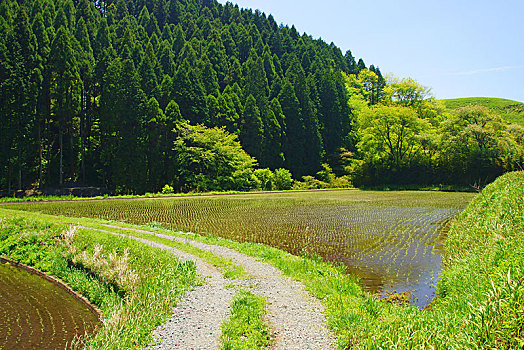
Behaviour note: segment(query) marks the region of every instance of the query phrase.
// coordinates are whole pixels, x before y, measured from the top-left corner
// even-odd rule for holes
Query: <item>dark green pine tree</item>
[[[80,130],[80,170],[82,183],[85,183],[86,164],[85,160],[87,151],[86,148],[87,143],[86,141],[88,133],[87,130],[91,128],[91,118],[87,115],[91,110],[91,105],[93,85],[92,79],[94,66],[94,60],[93,51],[91,47],[88,31],[84,19],[81,17],[77,22],[77,26],[75,32],[75,37],[80,48],[76,48],[77,58],[81,84],[80,85],[80,121],[79,126]]]
[[[277,98],[276,98],[271,101],[268,116],[267,123],[264,130],[265,132],[263,162],[261,161],[266,166],[271,169],[275,169],[284,167],[284,154],[282,144],[285,134],[282,125],[284,125],[284,115],[280,103]]]
[[[161,108],[165,108],[171,100],[172,98],[172,93],[173,79],[172,77],[168,75],[164,75],[163,79],[158,89],[158,94],[159,98],[158,101],[160,105]]]
[[[106,18],[102,18],[99,24],[95,40],[92,44],[93,52],[95,59],[95,80],[96,80],[94,96],[99,96],[104,88],[105,76],[107,69],[109,65],[116,55],[112,45],[112,42],[110,33]]]
[[[231,57],[229,62],[229,66],[227,74],[224,81],[224,84],[227,85],[231,86],[235,84],[241,84],[242,80],[242,69],[240,63],[236,57]]]
[[[129,15],[128,6],[127,8],[126,1],[124,0],[118,0],[116,3],[116,9],[115,16],[115,20],[118,22],[125,18],[125,17]]]
[[[164,180],[163,177],[165,175],[163,169],[167,162],[165,158],[165,131],[168,126],[167,123],[167,119],[157,100],[152,96],[147,103],[145,109],[144,121],[145,133],[145,138],[144,142],[147,167],[147,188],[155,189],[155,191],[160,191],[162,185]],[[170,125],[172,130],[173,125]]]
[[[176,25],[173,35],[172,50],[176,58],[178,57],[184,47],[186,43],[184,31],[182,29],[180,25]]]
[[[32,30],[36,38],[39,60],[39,69],[40,78],[38,82],[38,100],[36,108],[37,122],[38,163],[38,184],[40,188],[43,184],[44,180],[44,166],[43,162],[44,142],[46,138],[46,131],[48,122],[51,116],[50,86],[49,67],[48,62],[50,51],[50,41],[46,30],[41,12],[37,12],[32,26]]]
[[[267,45],[264,51],[263,58],[264,68],[269,86],[272,86],[273,82],[277,76],[273,62],[273,59],[269,51],[269,47],[268,49]]]
[[[207,56],[212,64],[212,68],[216,71],[217,78],[219,84],[222,89],[225,87],[225,78],[227,73],[228,67],[228,62],[226,52],[224,46],[216,34],[209,42],[207,49]]]
[[[171,44],[165,39],[162,43],[160,48],[159,63],[162,69],[163,74],[173,77],[176,69],[175,62],[175,56],[171,49]]]
[[[146,43],[145,49],[143,53],[142,58],[138,71],[141,79],[141,83],[142,89],[147,96],[153,96],[158,84],[158,79],[156,74],[155,69],[158,63],[156,57],[155,52],[151,43]]]
[[[263,59],[256,54],[252,49],[250,58],[246,61],[246,74],[244,90],[245,96],[253,95],[257,103],[257,105],[261,113],[266,113],[268,108],[268,97],[269,91],[268,82],[264,68],[264,64]]]
[[[95,41],[97,22],[98,19],[97,16],[100,17],[100,13],[93,8],[92,3],[88,0],[79,0],[76,9],[76,21],[80,20],[80,17],[84,19],[88,32],[91,43]],[[36,3],[40,1],[35,1]]]
[[[242,146],[247,153],[257,159],[260,159],[263,151],[264,139],[264,127],[256,101],[253,95],[248,95],[244,109],[242,122],[240,132],[240,139]]]
[[[209,94],[207,98],[208,114],[207,126],[212,127],[220,126],[220,115],[219,117],[220,112],[218,100],[215,96]]]
[[[100,109],[101,151],[101,159],[103,166],[103,176],[108,187],[123,193],[134,192],[144,192],[147,184],[147,160],[145,152],[145,134],[142,119],[146,98],[140,87],[140,78],[131,60],[125,60],[115,59],[109,66],[105,76],[104,89],[100,98]]]
[[[189,120],[193,124],[206,122],[208,114],[207,103],[207,97],[196,59],[196,55],[191,45],[187,42],[179,57],[182,61],[177,71],[173,80],[172,94],[172,98],[179,105],[182,115]]]
[[[347,74],[357,74],[357,64],[355,59],[350,50],[347,50],[345,56],[344,56],[346,63],[347,70],[346,71]]]
[[[235,83],[234,86],[235,87],[227,86],[223,93],[218,99],[220,114],[221,125],[225,126],[227,130],[231,133],[238,133],[240,120],[243,113],[243,106],[241,102],[241,97],[238,95],[240,90],[239,86]]]
[[[351,122],[347,96],[342,76],[339,72],[335,72],[331,69],[326,69],[317,73],[316,79],[319,92],[319,111],[321,121],[323,126],[322,130],[325,150],[328,161],[332,168],[338,170],[338,159],[341,147],[348,147],[345,143],[350,130]]]
[[[9,100],[13,98],[10,80],[10,66],[8,60],[8,52],[5,42],[0,41],[0,100],[4,102],[0,104],[0,185],[3,189],[7,189],[6,194],[11,195],[11,162],[10,155],[12,133],[9,132],[11,120],[9,112],[11,102]]]
[[[179,1],[174,0],[176,1],[171,0],[168,5],[167,8],[167,22],[171,24],[177,24],[181,21],[182,17],[182,3]]]
[[[218,80],[216,72],[213,68],[212,64],[205,54],[200,61],[199,69],[202,73],[202,81],[207,95],[212,95],[216,97],[219,95],[219,87]]]
[[[5,69],[2,83],[3,97],[2,104],[5,111],[2,122],[7,129],[7,133],[4,140],[7,144],[7,157],[8,173],[7,180],[9,188],[16,168],[16,181],[18,189],[22,189],[25,170],[23,165],[30,166],[34,165],[34,159],[38,159],[38,155],[34,152],[36,144],[34,136],[35,126],[35,110],[37,103],[37,84],[40,76],[37,69],[39,60],[36,49],[37,43],[28,20],[27,14],[22,8],[18,8],[14,17],[14,28],[7,34],[4,54],[5,60],[1,66]]]
[[[226,56],[233,57],[238,57],[238,49],[236,44],[232,37],[230,30],[228,25],[225,25],[222,30],[220,34],[220,41],[223,45],[225,49]]]
[[[78,90],[80,79],[77,58],[72,46],[73,39],[67,29],[61,25],[51,45],[50,63],[51,69],[51,95],[53,103],[53,112],[58,128],[59,160],[58,174],[59,180],[59,185],[63,186],[64,176],[63,164],[64,144],[63,136],[65,132],[69,137],[70,155],[70,178],[74,179],[75,164],[73,162],[74,145],[72,141],[73,131],[73,117],[78,113]]]
[[[285,120],[286,125],[285,129],[286,137],[283,145],[286,168],[292,172],[294,178],[298,179],[305,175],[306,175],[303,159],[304,149],[306,140],[304,126],[301,115],[300,103],[296,95],[293,87],[289,80],[285,79],[280,93],[278,99],[281,105]]]
[[[248,59],[250,55],[250,51],[253,47],[253,39],[244,28],[240,29],[242,30],[239,41],[238,42],[239,58],[240,62],[244,62]]]
[[[292,64],[287,73],[288,78],[293,84],[295,92],[300,104],[300,118],[303,124],[305,141],[302,156],[303,158],[304,173],[308,174],[313,174],[320,170],[323,156],[323,148],[318,119],[313,101],[311,100],[309,88],[304,70],[295,57]]]

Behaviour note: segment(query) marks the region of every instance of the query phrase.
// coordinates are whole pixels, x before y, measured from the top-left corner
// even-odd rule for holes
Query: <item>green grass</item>
[[[245,272],[242,266],[233,263],[233,261],[216,255],[211,252],[200,249],[188,243],[184,243],[144,233],[127,230],[120,230],[100,225],[97,221],[94,226],[91,221],[91,227],[95,226],[100,229],[108,230],[140,238],[142,238],[169,246],[196,256],[214,266],[223,274],[225,278],[232,279],[248,278],[249,277]],[[156,225],[153,226],[147,225],[149,230],[154,229]],[[163,232],[162,228],[159,232]]]
[[[268,326],[264,321],[263,317],[266,313],[265,308],[266,302],[262,297],[255,295],[248,291],[241,289],[232,299],[230,317],[222,323],[222,330],[220,350],[247,350],[266,349],[270,344],[270,330]]]
[[[447,109],[451,110],[471,104],[487,107],[500,114],[504,120],[517,124],[524,125],[524,103],[506,99],[482,97],[471,97],[469,98],[448,99],[442,100]]]

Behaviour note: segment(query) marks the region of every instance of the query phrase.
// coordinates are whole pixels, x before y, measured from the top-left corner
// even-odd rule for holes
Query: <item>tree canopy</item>
[[[174,150],[180,146],[181,137],[217,138],[217,133],[227,139],[236,137],[241,148],[233,148],[241,156],[244,152],[263,169],[268,169],[276,175],[276,169],[286,168],[295,179],[322,174],[329,168],[337,175],[350,175],[355,183],[398,182],[469,182],[493,177],[522,163],[522,129],[500,121],[492,112],[470,108],[449,113],[431,97],[430,90],[409,78],[384,77],[377,66],[370,65],[335,46],[285,25],[279,25],[271,15],[241,8],[229,2],[223,5],[214,0],[114,0],[100,1],[78,0],[47,0],[27,1],[3,0],[0,6],[0,193],[9,195],[15,190],[80,184],[100,186],[122,193],[160,191],[165,184],[176,185],[180,189],[190,190],[199,183],[194,177],[231,176],[235,172],[236,186],[221,181],[221,186],[243,188],[267,184],[267,173],[259,172],[259,180],[251,167],[226,169],[232,174],[212,173],[210,168],[199,168]]]
[[[296,177],[317,173],[323,161],[330,161],[339,148],[344,146],[344,134],[349,130],[346,92],[340,72],[357,73],[366,65],[357,66],[350,52],[345,55],[333,45],[299,32],[293,27],[278,25],[273,17],[261,12],[242,9],[231,3],[221,4],[216,1],[186,0],[125,1],[51,0],[25,1],[5,0],[0,11],[1,112],[2,124],[0,176],[0,186],[7,192],[18,189],[79,183],[101,186],[122,192],[159,191],[165,183],[174,182],[176,160],[173,156],[174,125],[183,120],[210,128],[221,127],[238,136],[243,149],[263,167],[273,170],[286,166]],[[330,138],[330,129],[342,126],[339,133]],[[318,83],[326,87],[317,90]]]

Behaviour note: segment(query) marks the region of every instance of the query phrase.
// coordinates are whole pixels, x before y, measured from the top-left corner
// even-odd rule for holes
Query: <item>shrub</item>
[[[291,189],[293,184],[293,180],[290,172],[286,169],[281,168],[276,170],[275,169],[273,179],[274,177],[274,189],[281,190],[289,190]]]
[[[260,187],[261,184],[259,180],[253,173],[252,169],[244,169],[246,170],[241,170],[234,172],[231,178],[233,183],[232,189],[240,191],[249,191]]]
[[[174,188],[171,186],[167,184],[162,188],[162,193],[165,194],[173,194],[174,192]]]
[[[274,176],[273,172],[269,169],[258,169],[254,171],[254,175],[256,176],[260,183],[260,189],[263,190],[271,191],[273,189],[274,185]]]

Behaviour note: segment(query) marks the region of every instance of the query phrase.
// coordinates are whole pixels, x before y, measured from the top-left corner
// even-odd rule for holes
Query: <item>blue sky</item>
[[[412,77],[421,84],[432,89],[435,98],[447,98],[481,96],[506,98],[524,102],[524,0],[452,0],[326,0],[322,1],[304,0],[233,0],[241,7],[261,10],[268,15],[272,13],[277,22],[295,26],[300,31],[336,44],[345,52],[349,48],[355,57],[364,59],[367,65],[373,64],[380,67],[383,74],[391,73],[398,77]]]

